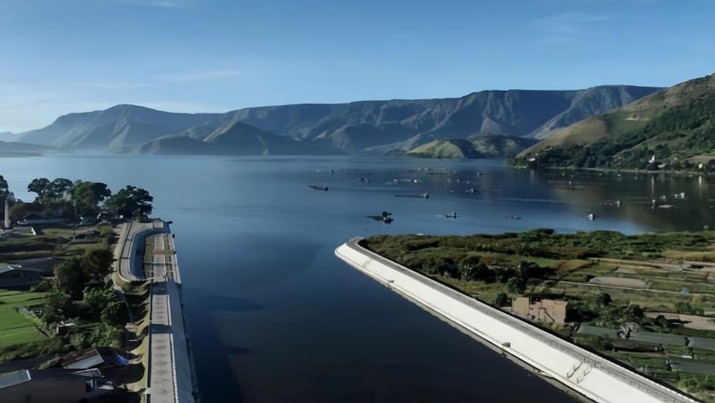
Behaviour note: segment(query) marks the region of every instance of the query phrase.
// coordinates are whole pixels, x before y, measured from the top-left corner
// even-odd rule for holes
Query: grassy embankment
[[[508,300],[521,295],[565,300],[569,302],[571,326],[543,325],[580,345],[597,350],[634,368],[690,392],[707,401],[713,401],[715,386],[708,378],[708,371],[715,371],[715,350],[663,343],[656,352],[630,351],[613,347],[617,340],[573,332],[578,322],[612,330],[632,323],[643,332],[715,338],[715,324],[705,316],[715,315],[715,232],[629,235],[603,231],[560,235],[550,230],[535,230],[527,232],[496,235],[450,236],[440,237],[409,235],[371,237],[364,242],[368,248],[384,256],[485,302],[500,306],[509,305]],[[700,329],[672,324],[662,318],[648,317],[649,312],[691,314],[701,316],[705,327]],[[666,360],[688,356],[688,360],[711,366],[703,370],[673,370]],[[688,266],[687,261],[701,262]]]

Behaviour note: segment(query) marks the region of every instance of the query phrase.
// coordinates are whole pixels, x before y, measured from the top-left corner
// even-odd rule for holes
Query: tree
[[[44,323],[49,324],[59,323],[71,309],[72,303],[69,296],[57,288],[53,288],[46,294],[44,307],[42,311],[41,318]]]
[[[88,286],[84,288],[82,301],[81,305],[89,316],[90,320],[95,321],[99,320],[104,309],[116,301],[116,297],[111,287],[97,286]]]
[[[496,277],[494,271],[490,270],[486,264],[480,262],[476,264],[465,267],[462,272],[462,279],[469,281],[477,281],[494,282]]]
[[[507,305],[507,304],[509,300],[507,294],[503,292],[499,292],[495,297],[494,302],[493,300],[493,305],[497,307],[501,307]]]
[[[526,284],[523,278],[519,277],[511,277],[506,283],[506,289],[509,293],[520,295],[524,293],[526,289]]]
[[[72,257],[62,262],[54,267],[55,284],[55,288],[69,296],[72,300],[76,300],[80,298],[85,285],[84,277],[80,259],[76,257]]]
[[[88,212],[97,213],[99,210],[99,204],[104,201],[107,197],[111,196],[111,192],[105,183],[97,182],[76,181],[69,192],[71,199],[80,213]]]
[[[106,277],[111,273],[112,269],[113,255],[110,251],[102,249],[94,249],[88,251],[81,257],[72,257],[55,266],[54,271],[56,288],[70,296],[71,300],[81,300],[85,287],[98,286],[104,285]]]
[[[49,189],[50,181],[46,178],[34,178],[31,182],[27,187],[27,191],[38,194],[34,202],[40,204],[47,198]]]
[[[611,295],[605,292],[600,292],[596,297],[596,302],[601,306],[608,306],[612,301]]]
[[[47,186],[46,195],[49,198],[56,200],[65,200],[73,186],[73,182],[68,179],[64,178],[56,178]]]
[[[0,174],[0,200],[5,200],[5,198],[9,196],[9,186],[7,182],[4,177]]]
[[[132,186],[127,186],[120,190],[114,195],[107,199],[105,203],[113,214],[127,218],[147,218],[152,211],[152,207],[153,197],[146,190]]]
[[[629,322],[639,322],[644,317],[644,313],[642,309],[639,305],[629,304],[624,310],[623,314],[624,319]]]
[[[112,271],[112,265],[114,261],[114,256],[109,250],[103,249],[93,249],[86,252],[82,258],[80,264],[82,271],[85,286],[92,285],[104,284],[106,278]]]

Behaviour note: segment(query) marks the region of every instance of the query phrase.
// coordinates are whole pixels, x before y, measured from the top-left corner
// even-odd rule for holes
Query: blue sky
[[[45,126],[61,114],[100,109],[121,103],[139,104],[170,111],[191,112],[225,111],[251,106],[312,102],[343,102],[372,99],[454,97],[485,89],[572,89],[604,84],[624,84],[665,86],[715,72],[715,1],[709,0],[203,0],[0,0],[0,130],[20,131]]]

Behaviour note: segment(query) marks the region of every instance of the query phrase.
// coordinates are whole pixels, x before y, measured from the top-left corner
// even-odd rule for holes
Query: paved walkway
[[[131,222],[123,225],[120,231],[120,238],[115,254],[118,259],[118,273],[124,281],[141,281],[146,279],[151,281],[150,296],[150,318],[148,346],[146,403],[194,403],[194,383],[192,377],[192,366],[184,326],[179,281],[178,266],[173,238],[168,226],[162,221],[157,220],[149,223],[139,223]],[[149,246],[151,250],[145,250],[145,245]]]
[[[145,252],[143,264],[144,269],[143,276],[147,279],[159,280],[162,279],[170,279],[179,284],[181,284],[175,247],[173,234],[167,232],[154,235],[149,235],[146,239],[147,250]]]

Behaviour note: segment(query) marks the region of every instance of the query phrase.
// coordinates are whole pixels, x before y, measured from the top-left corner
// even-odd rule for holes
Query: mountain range
[[[625,169],[686,169],[715,159],[715,74],[684,82],[642,98],[611,112],[593,116],[557,131],[547,138],[519,154],[512,163],[518,166],[537,165],[543,167],[606,168]],[[707,170],[715,170],[714,165]]]
[[[467,140],[472,143],[479,138],[495,135],[534,139],[546,138],[556,131],[586,118],[613,110],[658,90],[652,87],[618,86],[600,86],[583,90],[553,91],[520,90],[476,92],[459,98],[412,100],[364,101],[341,104],[304,104],[246,108],[225,113],[170,113],[132,105],[118,105],[106,110],[63,115],[49,126],[19,134],[18,141],[61,148],[132,153],[177,154],[319,154],[352,153],[406,154],[435,140]],[[492,149],[502,143],[507,146],[506,142],[492,142]],[[488,155],[502,156],[505,152],[497,151]],[[467,151],[467,155],[487,155]]]

